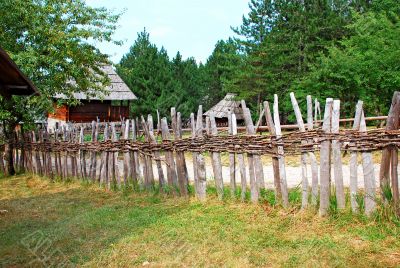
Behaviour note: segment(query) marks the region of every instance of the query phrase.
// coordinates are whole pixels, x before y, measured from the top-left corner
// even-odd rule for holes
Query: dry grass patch
[[[204,205],[192,199],[188,200],[163,196],[159,194],[129,193],[125,191],[109,192],[95,186],[76,182],[67,183],[50,181],[28,176],[0,179],[0,208],[10,211],[0,217],[0,266],[9,267],[29,265],[34,259],[21,242],[27,235],[39,230],[51,241],[52,248],[59,249],[68,261],[79,266],[96,267],[120,267],[139,266],[160,267],[215,266],[238,267],[283,267],[313,266],[320,267],[364,267],[368,266],[387,267],[395,267],[399,262],[400,242],[400,226],[398,222],[368,219],[345,212],[321,219],[312,210],[300,211],[293,209],[285,211],[265,203],[256,206],[231,200],[218,201],[212,195]]]

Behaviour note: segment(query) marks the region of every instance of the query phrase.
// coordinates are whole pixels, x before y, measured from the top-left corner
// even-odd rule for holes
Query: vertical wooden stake
[[[196,164],[198,180],[198,189],[197,191],[199,200],[201,201],[205,201],[206,199],[206,174],[205,161],[204,157],[202,153],[198,153],[196,159]],[[198,110],[196,124],[196,137],[199,138],[203,138],[203,116],[202,105],[199,105]]]
[[[188,195],[187,183],[188,183],[186,164],[184,156],[184,152],[180,151],[176,151],[176,155],[177,173],[179,189],[181,195],[186,196]],[[182,137],[182,133],[180,113],[176,113],[176,111],[174,107],[171,109],[172,127],[174,132],[175,140],[180,140]]]
[[[175,187],[174,182],[178,181],[177,180],[177,176],[175,163],[173,155],[173,151],[169,150],[166,150],[165,153],[166,164],[167,172],[167,179],[168,187],[173,191]],[[163,142],[167,142],[165,143],[171,142],[171,138],[168,126],[167,117],[166,119],[165,117],[161,119],[161,129]]]
[[[152,159],[151,155],[147,154],[148,155],[144,155],[145,169],[145,187],[148,189],[153,189],[155,184],[154,179],[153,168],[152,163]],[[145,120],[143,116],[141,118],[142,122],[142,126],[147,142],[150,143],[150,137],[148,125]]]
[[[341,154],[341,145],[339,141],[333,139],[332,144],[333,161],[334,167],[334,172],[335,188],[336,192],[337,208],[342,211],[345,207],[345,198],[343,180],[343,172]],[[340,107],[340,100],[333,100],[332,117],[332,121],[331,132],[338,134],[339,132]]]
[[[371,153],[369,152],[362,152],[362,155],[364,180],[365,198],[364,197],[365,209],[365,214],[369,217],[373,211],[374,213],[376,206],[376,198],[375,194],[376,188],[375,183],[374,166]],[[363,110],[361,114],[360,128],[360,132],[366,134],[367,129]]]
[[[249,169],[250,185],[250,191],[251,201],[254,203],[258,203],[259,197],[259,188],[257,184],[255,175],[254,156],[253,154],[248,153],[247,156]],[[244,118],[246,126],[246,131],[248,135],[254,135],[254,127],[252,123],[251,115],[249,110],[246,106],[244,100],[242,100],[242,106]]]
[[[311,202],[313,206],[317,205],[318,191],[318,166],[316,157],[314,153],[309,153],[311,168],[312,176],[311,197]],[[313,110],[312,103],[312,99],[310,95],[308,95],[307,98],[307,122],[308,130],[310,131],[312,130],[314,126],[312,110]],[[315,114],[315,118],[317,118],[317,115],[318,111],[316,108]],[[313,140],[309,140],[309,142],[313,143]]]
[[[350,197],[351,207],[353,212],[358,212],[358,204],[356,199],[358,188],[358,176],[357,165],[358,167],[357,160],[357,153],[356,151],[352,151],[350,157],[350,161],[349,165],[350,171]],[[361,116],[363,108],[363,102],[359,100],[356,106],[356,109],[353,126],[353,130],[355,131],[359,131],[360,127]]]
[[[283,207],[289,207],[288,190],[286,176],[285,160],[283,146],[278,146],[278,155],[279,153],[278,159],[279,169],[280,179],[280,183],[282,194],[282,203]],[[274,103],[273,105],[274,121],[276,136],[276,138],[279,139],[282,137],[281,127],[279,115],[279,108],[278,95],[274,93]]]
[[[235,199],[236,187],[236,170],[235,153],[229,153],[230,171],[230,183],[231,197]],[[236,116],[234,121],[234,123],[232,119],[233,115],[232,111],[230,111],[228,115],[228,125],[229,135],[236,135],[237,133],[237,127]]]
[[[330,159],[330,140],[324,140],[321,142],[320,157],[320,202],[319,215],[323,216],[327,215],[330,199],[330,174],[331,170]],[[331,119],[333,100],[332,98],[327,98],[326,103],[323,123],[322,130],[326,133],[331,133]]]
[[[132,178],[134,178],[134,184],[138,184],[140,183],[142,179],[141,170],[140,164],[138,151],[133,151],[132,156],[133,154],[133,160],[132,167],[134,167],[134,169],[131,168],[132,174]],[[136,124],[135,120],[132,119],[132,141],[137,142],[137,128],[140,126],[136,125]]]
[[[130,153],[128,149],[125,153],[124,151],[123,173],[124,183],[125,187],[127,187],[129,183],[128,181],[129,171],[130,157]],[[123,134],[123,136],[124,142],[129,140],[129,120],[127,119],[125,123],[125,128]]]
[[[222,166],[220,154],[219,152],[211,152],[212,156],[212,164],[214,176],[218,197],[221,201],[223,199],[224,189],[222,173]],[[211,110],[210,114],[211,132],[212,136],[218,136],[218,132],[214,115],[214,114]]]
[[[165,186],[165,179],[164,174],[162,168],[161,159],[160,161],[161,157],[160,151],[157,150],[153,152],[157,168],[158,174],[159,186],[162,191]],[[150,143],[153,144],[157,144],[157,142],[154,135],[153,120],[152,116],[149,113],[148,117],[149,133]]]
[[[302,208],[306,208],[308,205],[309,188],[309,184],[307,176],[307,153],[303,152],[302,152],[301,156],[302,178]],[[293,92],[291,92],[290,95],[291,100],[292,104],[295,114],[297,122],[300,132],[305,132],[305,127],[301,112],[296,99]],[[307,143],[307,141],[302,141],[302,145],[303,144]]]
[[[198,194],[198,190],[199,186],[198,183],[198,177],[197,172],[198,174],[197,167],[197,159],[198,153],[196,152],[192,152],[193,166],[193,174],[194,184],[195,194],[198,199],[199,192]],[[190,114],[191,126],[191,138],[194,139],[196,138],[196,125],[194,116],[194,112]]]

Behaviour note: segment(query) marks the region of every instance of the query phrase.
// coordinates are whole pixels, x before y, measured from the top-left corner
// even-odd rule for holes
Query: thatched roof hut
[[[110,101],[121,100],[135,100],[138,98],[134,94],[129,88],[115,71],[111,65],[106,65],[101,68],[107,75],[110,80],[110,85],[105,88],[108,93],[103,94],[101,93],[97,93],[93,96],[88,97],[85,93],[81,92],[75,93],[73,95],[75,99],[82,100],[101,100],[105,101],[112,100]],[[64,99],[67,97],[63,94],[58,94],[53,98],[60,99]]]
[[[240,101],[235,100],[235,99],[237,95],[232,93],[228,93],[222,100],[206,112],[204,114],[205,116],[209,116],[211,111],[213,112],[216,119],[226,119],[227,121],[228,116],[231,111],[236,115],[237,120],[242,120],[244,119]]]
[[[73,93],[74,97],[79,100],[81,104],[76,106],[70,106],[66,104],[61,105],[61,106],[54,104],[55,112],[48,115],[48,127],[51,128],[60,126],[68,122],[84,122],[84,123],[99,119],[101,121],[118,121],[122,118],[130,118],[130,106],[132,101],[138,99],[134,94],[110,65],[102,66],[103,71],[107,74],[110,80],[110,84],[105,89],[106,93],[96,92],[95,96],[89,96],[83,92]],[[63,94],[57,94],[53,99],[66,99],[67,97]]]

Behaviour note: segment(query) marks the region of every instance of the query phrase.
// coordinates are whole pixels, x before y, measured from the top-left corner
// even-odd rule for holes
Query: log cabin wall
[[[49,114],[49,119],[58,120],[66,122],[70,121],[73,122],[90,122],[98,118],[102,121],[120,121],[122,116],[124,118],[129,118],[129,106],[116,105],[112,105],[111,101],[101,101],[94,100],[90,101],[82,101],[82,105],[74,106],[60,105],[62,106],[55,105],[55,111],[53,114]]]

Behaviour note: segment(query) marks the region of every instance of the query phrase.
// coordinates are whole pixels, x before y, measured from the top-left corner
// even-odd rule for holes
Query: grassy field
[[[44,179],[21,175],[11,178],[0,178],[0,263],[0,267],[41,266],[40,260],[47,266],[64,261],[68,264],[93,267],[124,267],[129,266],[174,267],[200,266],[253,267],[259,266],[278,267],[349,267],[395,267],[400,265],[400,225],[398,221],[385,217],[382,211],[370,219],[345,212],[321,219],[314,211],[310,210],[300,212],[295,203],[293,209],[285,210],[272,206],[266,202],[256,205],[229,200],[222,202],[210,197],[206,204],[180,198],[166,197],[160,194],[130,193],[124,191],[108,192],[96,186],[74,182],[54,182]]]

